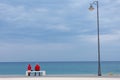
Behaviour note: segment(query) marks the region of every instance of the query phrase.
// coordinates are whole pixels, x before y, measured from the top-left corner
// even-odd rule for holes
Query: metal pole
[[[100,55],[100,42],[99,29],[99,5],[98,1],[96,1],[97,7],[97,29],[98,41],[98,76],[102,76],[101,73],[101,68]]]

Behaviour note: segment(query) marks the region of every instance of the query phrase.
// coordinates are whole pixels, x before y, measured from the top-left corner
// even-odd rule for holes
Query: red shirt
[[[27,68],[29,70],[31,70],[31,65],[29,64]]]
[[[40,66],[37,64],[36,63],[35,70],[36,71],[40,71]]]

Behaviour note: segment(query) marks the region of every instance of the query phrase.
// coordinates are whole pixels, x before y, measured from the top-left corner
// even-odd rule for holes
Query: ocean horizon
[[[34,70],[34,66],[38,63],[41,67],[41,70],[45,70],[47,75],[83,75],[92,74],[97,75],[98,71],[98,65],[97,61],[51,61],[53,62],[47,61],[43,62],[35,61],[36,62],[32,61],[34,62],[0,62],[0,75],[25,75],[25,73],[27,69],[27,65],[30,64],[31,64],[32,68],[32,70]],[[103,75],[106,74],[120,74],[120,61],[102,61],[101,64],[101,71]]]

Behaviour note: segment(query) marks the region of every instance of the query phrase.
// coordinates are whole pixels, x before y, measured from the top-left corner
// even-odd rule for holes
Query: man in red
[[[35,71],[40,71],[40,65],[38,64],[36,64],[35,69]]]
[[[32,68],[30,64],[28,64],[27,70],[30,71],[31,71]],[[30,76],[30,72],[28,72],[28,76]]]
[[[35,68],[35,72],[36,71],[40,71],[40,69],[41,69],[39,64],[36,64]],[[39,72],[39,76],[40,76],[40,72]],[[36,77],[36,72],[35,75]]]

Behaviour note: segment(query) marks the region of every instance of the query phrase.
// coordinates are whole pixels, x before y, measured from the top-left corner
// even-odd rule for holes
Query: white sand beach
[[[120,80],[120,77],[0,77],[0,80]]]

